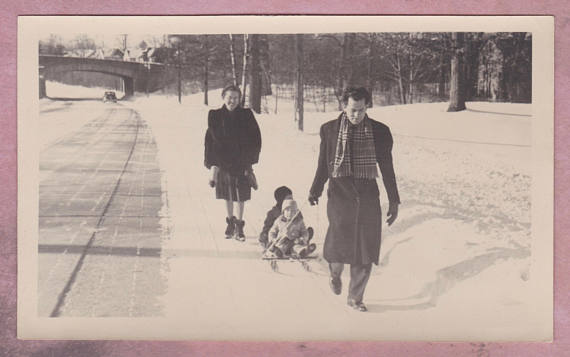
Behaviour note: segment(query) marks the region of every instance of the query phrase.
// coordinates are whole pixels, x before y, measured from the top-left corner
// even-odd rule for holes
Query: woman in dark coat
[[[240,107],[241,91],[237,86],[228,86],[221,91],[224,104],[220,109],[208,111],[208,127],[205,137],[205,165],[211,172],[210,186],[215,187],[216,198],[225,200],[227,212],[225,238],[235,237],[240,241],[245,241],[243,215],[245,202],[251,198],[251,182],[248,177],[253,175],[252,165],[258,162],[261,145],[261,137],[259,127],[251,110]],[[234,214],[234,204],[236,209]]]
[[[324,185],[329,179],[327,212],[329,224],[324,246],[324,258],[328,261],[331,274],[330,286],[336,295],[341,293],[342,284],[340,279],[344,264],[351,264],[351,277],[348,295],[348,304],[357,310],[366,311],[366,307],[362,301],[364,292],[370,273],[372,263],[378,264],[381,238],[381,212],[378,187],[376,181],[378,163],[389,200],[388,222],[390,226],[397,217],[399,198],[391,155],[393,141],[389,127],[366,116],[366,109],[371,100],[370,95],[364,88],[348,88],[343,95],[344,112],[338,118],[323,124],[320,130],[321,140],[317,171],[309,195],[310,204],[316,204],[323,191]]]

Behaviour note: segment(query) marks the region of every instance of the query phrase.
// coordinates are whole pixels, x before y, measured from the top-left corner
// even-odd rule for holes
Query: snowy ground
[[[108,88],[100,87],[87,87],[70,85],[58,82],[50,81],[46,81],[46,92],[49,97],[52,98],[80,99],[93,98],[101,99],[106,91],[115,91],[118,98],[122,98],[124,94],[122,91]]]
[[[468,320],[495,321],[495,327],[510,326],[513,336],[525,336],[524,322],[530,318],[528,291],[530,244],[530,173],[531,105],[487,103],[468,103],[468,112],[446,113],[447,103],[435,103],[369,109],[369,115],[391,126],[395,138],[394,159],[402,202],[398,221],[391,227],[385,227],[380,267],[375,268],[365,298],[372,312],[382,312],[383,325],[389,321],[411,327],[405,335],[416,338],[426,333],[416,319],[448,321],[449,325],[440,331],[435,328],[431,336],[448,337],[472,335],[481,330],[478,324],[464,324]],[[296,131],[291,106],[280,100],[280,114],[256,115],[262,131],[263,145],[260,164],[254,167],[261,186],[246,209],[246,234],[255,238],[262,224],[263,214],[273,204],[272,191],[283,183],[291,187],[310,225],[315,227],[320,249],[327,226],[325,196],[317,208],[308,206],[306,199],[316,166],[319,140],[318,129],[322,123],[335,117],[336,113],[306,113],[304,133]],[[167,245],[171,248],[188,246],[188,215],[201,207],[189,207],[182,194],[187,180],[203,186],[200,197],[214,197],[207,187],[207,172],[203,165],[203,141],[208,107],[202,105],[202,95],[186,96],[181,106],[171,97],[138,98],[132,104],[150,124],[158,142],[159,154],[165,173],[173,231]],[[206,209],[217,213],[219,226],[211,229],[222,232],[224,212],[221,203],[211,202]],[[317,276],[321,289],[328,290],[324,260]],[[274,276],[288,286],[302,285],[302,278],[290,279]],[[219,92],[210,93],[211,108],[220,106]],[[170,263],[172,271],[189,268],[173,259]],[[373,326],[379,320],[357,321],[353,325]],[[339,337],[333,331],[330,335],[318,333],[318,337]],[[370,338],[379,337],[377,333],[359,335]],[[384,337],[395,335],[381,330]],[[387,202],[383,192],[383,212]],[[166,299],[177,299],[175,293]],[[232,245],[228,250],[241,249]]]
[[[178,321],[188,321],[184,327],[172,332],[175,338],[303,338],[296,329],[302,320],[306,339],[338,339],[356,337],[363,339],[464,339],[468,336],[493,340],[497,331],[503,329],[502,339],[526,338],[533,334],[528,328],[538,317],[533,311],[530,297],[531,209],[531,105],[469,102],[467,112],[446,113],[447,103],[381,107],[368,110],[369,116],[390,126],[394,137],[394,162],[402,202],[398,219],[392,227],[384,227],[380,266],[374,268],[365,296],[370,314],[347,313],[344,302],[348,280],[345,275],[345,290],[340,298],[328,292],[327,269],[322,260],[311,274],[284,264],[283,274],[275,274],[258,259],[259,249],[255,244],[265,213],[273,204],[273,190],[282,184],[291,187],[308,224],[314,227],[320,254],[327,225],[325,194],[317,207],[308,206],[306,199],[316,166],[319,142],[318,129],[321,124],[336,117],[336,112],[306,114],[304,133],[295,129],[291,103],[279,100],[280,113],[256,115],[264,139],[260,163],[254,167],[260,186],[246,206],[246,244],[220,239],[224,226],[224,209],[207,184],[208,174],[203,165],[203,139],[208,109],[220,106],[219,91],[210,92],[211,107],[203,106],[201,94],[184,97],[181,106],[174,97],[142,96],[119,104],[136,109],[150,126],[157,142],[164,189],[167,193],[164,225],[170,234],[163,246],[165,273],[169,288],[164,300],[166,317]],[[277,302],[283,330],[263,329],[271,315],[270,302],[261,300],[281,296]],[[195,292],[202,300],[188,304],[189,292]],[[290,295],[304,299],[305,304],[290,303]],[[41,102],[41,110],[49,110],[53,102]],[[236,263],[251,275],[241,277]],[[385,216],[387,201],[382,191],[383,212]],[[259,294],[270,285],[275,292]],[[217,290],[213,286],[230,287],[231,293],[221,288]],[[55,133],[73,129],[61,126]],[[273,109],[270,98],[264,105]],[[58,139],[53,133],[46,141]],[[215,291],[205,297],[203,291]],[[50,125],[44,120],[42,128]]]
[[[48,95],[52,98],[60,98],[73,99],[68,101],[58,101],[47,98],[40,99],[39,107],[40,113],[40,131],[39,140],[40,150],[64,137],[66,133],[72,132],[78,129],[82,126],[100,115],[104,112],[105,108],[98,103],[102,99],[104,92],[110,89],[96,87],[92,88],[68,85],[56,82],[46,81],[46,87]],[[83,115],[74,115],[71,119],[69,113],[77,113],[79,112]],[[119,98],[123,96],[122,92],[116,91]],[[94,100],[83,100],[90,98]]]

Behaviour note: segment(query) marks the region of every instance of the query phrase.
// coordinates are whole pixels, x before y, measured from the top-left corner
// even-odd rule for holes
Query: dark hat
[[[292,195],[292,191],[286,186],[280,186],[282,187],[278,187],[274,192],[274,195],[275,199],[279,204],[282,203],[285,198]]]

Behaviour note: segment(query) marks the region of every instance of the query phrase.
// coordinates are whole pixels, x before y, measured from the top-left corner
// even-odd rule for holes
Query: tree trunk
[[[347,88],[349,84],[352,80],[352,55],[354,47],[354,39],[357,34],[351,33],[345,33],[343,39],[343,44],[342,42],[339,70],[337,74],[337,84],[335,89],[335,93],[337,97],[338,101],[338,109],[342,111],[342,103],[341,98],[343,91]]]
[[[413,59],[411,53],[409,56],[410,67],[409,70],[409,74],[408,79],[409,77],[408,84],[408,103],[411,104],[413,103],[413,86],[414,82],[413,71]]]
[[[274,115],[275,114],[277,114],[278,110],[278,106],[279,90],[279,86],[276,86],[275,101]]]
[[[43,74],[40,74],[39,79],[39,97],[40,99],[45,97],[47,96],[46,85],[46,80]]]
[[[345,57],[343,82],[343,86],[342,90],[344,91],[345,89],[353,84],[353,78],[354,56],[354,50],[356,39],[356,33],[349,33],[345,35],[346,42],[345,40],[345,50],[346,54]]]
[[[261,35],[253,34],[250,39],[250,62],[249,81],[250,85],[249,106],[252,110],[259,114],[261,113],[261,101],[262,73],[260,64],[259,37]]]
[[[229,34],[230,40],[230,55],[231,61],[232,73],[233,85],[236,86],[238,85],[237,78],[237,69],[236,65],[235,56],[234,39],[232,34]]]
[[[242,79],[241,86],[242,84],[242,92],[241,105],[244,106],[246,98],[246,88],[247,90],[246,76],[248,57],[248,35],[246,34],[245,33],[243,38],[244,40],[243,60]]]
[[[269,43],[267,35],[259,35],[258,47],[259,55],[259,62],[261,70],[262,86],[262,96],[272,95],[271,80],[270,51],[269,47]]]
[[[408,77],[408,103],[411,104],[413,103],[413,96],[414,74],[414,65],[413,50],[411,44],[411,43],[413,39],[413,34],[409,32],[408,43],[408,57],[409,65],[408,72],[409,70]]]
[[[452,43],[453,49],[451,63],[450,86],[450,104],[447,112],[455,112],[465,110],[464,83],[464,74],[462,73],[464,34],[460,32],[454,32],[452,35]]]
[[[374,84],[373,74],[372,73],[374,53],[375,34],[371,33],[369,35],[369,44],[367,54],[368,55],[367,60],[367,78],[366,82],[367,88],[371,96],[371,100],[369,104],[369,108],[373,106],[372,96]]]
[[[295,89],[296,94],[295,95],[295,120],[297,121],[299,130],[303,131],[304,108],[303,77],[303,34],[295,34],[295,46],[296,66]]]
[[[465,46],[465,52],[463,56],[464,61],[463,67],[465,75],[464,86],[465,94],[464,92],[464,97],[466,101],[471,101],[476,95],[476,91],[478,78],[479,59],[479,55],[481,48],[480,41],[476,38],[470,37],[464,40],[467,42]]]
[[[203,45],[205,51],[204,66],[204,104],[208,106],[208,75],[209,67],[208,69],[209,63],[209,46],[207,37],[205,35]]]
[[[442,51],[442,53],[440,56],[440,67],[438,91],[438,95],[441,99],[445,98],[445,86],[446,80],[445,76],[446,70],[445,51]]]
[[[399,89],[400,98],[401,104],[406,104],[406,96],[404,87],[403,83],[402,72],[400,57],[398,53],[396,53],[397,71],[396,75],[397,74]]]

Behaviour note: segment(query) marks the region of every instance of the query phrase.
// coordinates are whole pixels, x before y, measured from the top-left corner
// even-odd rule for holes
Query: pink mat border
[[[374,0],[355,1],[325,0],[306,1],[292,0],[285,1],[251,0],[247,2],[223,0],[186,0],[173,3],[157,0],[86,1],[72,0],[22,0],[18,1],[0,1],[0,47],[0,106],[2,114],[0,118],[0,338],[0,355],[13,356],[80,356],[84,357],[105,356],[137,357],[154,356],[342,356],[487,356],[570,356],[569,317],[570,302],[568,290],[569,278],[570,241],[566,238],[570,232],[570,205],[565,198],[570,191],[569,174],[570,147],[567,143],[570,131],[569,119],[569,106],[564,94],[570,93],[568,64],[564,60],[568,58],[570,13],[567,2],[563,0],[507,0],[497,1],[483,0],[458,2],[454,0],[385,0],[381,2]],[[132,341],[22,341],[16,339],[16,305],[17,253],[16,249],[17,173],[17,97],[16,93],[17,71],[17,15],[75,15],[134,15],[257,14],[420,15],[555,15],[555,224],[554,260],[555,268],[555,338],[553,343],[511,343],[341,342],[276,343],[272,342],[182,342]]]

